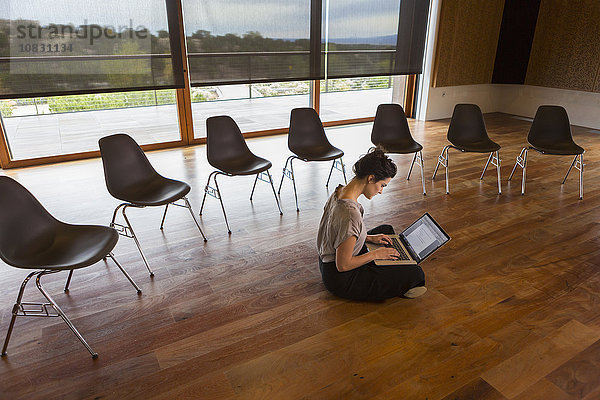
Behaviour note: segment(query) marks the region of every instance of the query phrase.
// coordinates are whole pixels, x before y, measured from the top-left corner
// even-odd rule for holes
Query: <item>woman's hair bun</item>
[[[354,174],[360,179],[370,175],[374,176],[375,181],[378,181],[389,178],[393,178],[397,172],[397,168],[395,164],[385,153],[380,147],[373,147],[354,164],[353,169]]]

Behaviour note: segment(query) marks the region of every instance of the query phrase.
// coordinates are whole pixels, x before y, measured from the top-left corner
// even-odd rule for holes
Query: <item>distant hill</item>
[[[385,36],[381,36],[362,38],[329,38],[330,43],[345,44],[360,44],[383,45],[395,45],[397,41],[397,35],[389,35]]]
[[[381,45],[396,45],[397,39],[397,35],[389,35],[385,36],[368,37],[350,38],[331,38],[328,40],[332,43],[341,44],[358,44]],[[272,38],[275,40],[294,41],[300,39],[290,39],[288,38],[282,39]]]

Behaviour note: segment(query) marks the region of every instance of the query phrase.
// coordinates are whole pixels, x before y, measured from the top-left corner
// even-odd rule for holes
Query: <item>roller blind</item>
[[[177,0],[148,0],[141,2],[134,0],[75,1],[69,0],[1,0],[0,5],[0,98],[15,98],[101,92],[178,88],[184,85],[181,58],[181,47]]]
[[[184,0],[183,7],[190,75],[192,86],[224,84],[319,79],[323,74],[321,55],[320,31],[321,23],[321,1],[299,0]]]
[[[326,58],[326,74],[328,78],[389,75],[421,74],[429,9],[429,0],[326,0],[323,36]]]
[[[182,1],[191,86],[300,80],[361,76],[410,74],[421,72],[429,4],[428,0],[152,0],[142,2],[131,0],[78,1],[66,0],[1,0],[0,5],[0,98],[10,98],[134,90],[183,88],[185,69],[181,62],[181,27],[179,23],[178,5]]]
[[[192,86],[332,78],[363,76],[414,74],[421,73],[430,0],[183,0],[184,17],[191,82]]]

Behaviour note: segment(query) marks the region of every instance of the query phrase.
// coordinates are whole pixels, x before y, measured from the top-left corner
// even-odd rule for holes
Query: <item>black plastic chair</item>
[[[166,206],[160,227],[162,231],[169,204],[187,208],[205,241],[207,240],[186,196],[192,190],[188,184],[180,181],[166,178],[157,173],[138,144],[127,134],[121,133],[101,138],[99,141],[99,145],[102,158],[106,185],[110,194],[117,199],[125,202],[116,207],[110,226],[116,229],[122,235],[133,239],[151,276],[154,275],[144,254],[126,213],[127,207],[143,208],[149,206]],[[126,225],[115,223],[120,208]],[[184,204],[176,204],[177,200],[183,200]]]
[[[56,220],[38,201],[31,193],[16,181],[6,176],[0,176],[0,258],[9,265],[17,268],[33,270],[25,279],[22,284],[12,311],[12,316],[1,355],[5,356],[17,316],[61,317],[95,359],[97,355],[41,284],[42,276],[69,270],[70,272],[64,289],[67,293],[73,270],[89,266],[103,259],[111,258],[140,295],[141,290],[114,257],[112,251],[118,240],[118,233],[112,228],[94,225],[71,225]],[[25,286],[35,275],[37,288],[49,303],[22,302]]]
[[[560,155],[566,155],[575,156],[561,184],[564,184],[573,166],[580,172],[580,194],[579,198],[583,200],[583,174],[584,166],[583,157],[584,149],[576,144],[573,140],[568,115],[565,109],[561,106],[543,105],[538,108],[529,132],[527,141],[529,145],[523,148],[517,159],[512,171],[508,180],[511,180],[518,165],[522,168],[522,181],[521,194],[524,195],[525,189],[527,158],[528,150],[535,150],[541,154]]]
[[[387,153],[404,154],[414,154],[406,179],[409,180],[415,163],[419,165],[421,169],[423,195],[426,195],[424,171],[424,164],[422,152],[422,145],[415,141],[411,135],[410,131],[404,110],[399,104],[380,104],[378,107],[372,129],[371,138],[371,142],[382,149]]]
[[[327,187],[329,183],[333,169],[335,168],[342,172],[346,185],[347,183],[343,158],[344,152],[332,145],[327,138],[321,121],[316,111],[312,108],[295,108],[291,112],[288,140],[288,147],[294,155],[290,156],[286,161],[283,171],[282,179],[279,186],[278,194],[280,194],[283,182],[286,177],[292,180],[296,204],[297,211],[299,211],[297,193],[293,168],[293,160],[296,159],[306,162],[317,161],[333,161],[329,174],[326,186]],[[290,168],[287,168],[289,162]]]
[[[280,214],[283,215],[273,184],[272,178],[268,170],[273,166],[270,161],[255,155],[250,151],[238,126],[230,116],[216,116],[206,119],[207,133],[207,156],[209,164],[217,169],[209,175],[205,189],[200,214],[202,214],[207,194],[218,199],[219,198],[229,235],[231,233],[217,180],[217,175],[233,176],[256,175],[250,198],[251,202],[258,179],[270,183]],[[215,187],[210,186],[210,179],[213,178]]]
[[[498,194],[501,194],[500,158],[499,153],[501,146],[491,140],[488,135],[481,110],[476,104],[457,104],[454,109],[447,135],[447,139],[451,144],[444,147],[438,159],[432,179],[434,180],[440,165],[445,166],[446,188],[446,193],[449,194],[449,172],[448,149],[453,148],[463,152],[486,153],[490,153],[480,178],[482,180],[489,164],[495,165],[497,169],[498,189]]]

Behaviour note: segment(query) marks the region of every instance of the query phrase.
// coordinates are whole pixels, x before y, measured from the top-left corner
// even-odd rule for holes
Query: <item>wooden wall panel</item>
[[[600,66],[600,4],[597,0],[542,0],[539,13],[525,84],[548,87],[585,91],[600,91],[600,84],[598,77]]]
[[[491,83],[504,5],[504,0],[443,0],[440,18],[433,86],[437,87]]]

